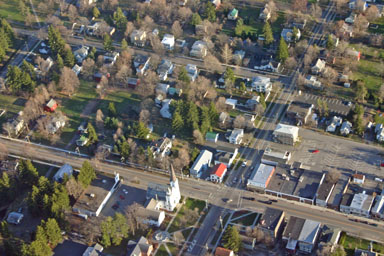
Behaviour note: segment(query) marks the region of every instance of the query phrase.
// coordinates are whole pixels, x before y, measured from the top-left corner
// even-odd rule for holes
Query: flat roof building
[[[275,166],[267,165],[266,165],[262,163],[260,165],[256,167],[247,182],[247,188],[251,190],[264,191],[267,187],[275,171]]]
[[[262,163],[275,165],[280,164],[287,164],[289,160],[290,160],[292,155],[291,152],[282,150],[280,150],[273,148],[268,148],[270,147],[266,148],[263,154],[261,161]]]
[[[299,134],[299,128],[295,126],[288,125],[279,123],[276,127],[273,133],[273,140],[276,142],[283,144],[294,145],[294,143],[298,141],[299,137],[298,132]]]
[[[109,177],[102,175],[98,175],[91,183],[83,192],[72,208],[73,212],[84,215],[89,216],[98,216],[112,195],[118,187],[120,183],[120,178],[118,173],[116,173],[114,178]]]
[[[284,221],[285,214],[284,211],[272,208],[266,208],[266,209],[260,220],[258,228],[264,232],[264,233],[272,238],[277,238],[282,226],[282,224]]]

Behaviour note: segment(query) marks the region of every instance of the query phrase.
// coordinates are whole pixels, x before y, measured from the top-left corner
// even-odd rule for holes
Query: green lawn
[[[158,250],[156,254],[156,256],[168,256],[168,253],[164,245],[161,245]]]
[[[258,213],[253,213],[251,214],[250,214],[244,217],[242,217],[233,221],[233,223],[245,225],[243,226],[251,226],[255,220],[256,219],[258,219],[260,214]]]
[[[6,95],[0,94],[0,109],[2,109],[6,110],[5,114],[3,114],[0,118],[0,125],[1,125],[9,119],[13,118],[18,112],[23,110],[26,100],[22,98],[20,98],[10,95]]]
[[[167,246],[170,251],[172,255],[177,255],[178,252],[178,248],[173,244],[172,243],[168,243]]]
[[[369,28],[369,32],[372,33],[377,33],[384,34],[384,17],[382,17],[378,19],[371,23],[373,24],[377,24],[378,26],[378,28],[376,29]]]
[[[195,210],[197,208],[200,213],[203,210],[205,206],[205,202],[200,200],[189,198],[188,198],[185,203],[180,210],[174,220],[168,231],[169,232],[171,233],[180,229],[185,228],[185,227],[181,227],[181,225],[180,220],[185,217],[185,209]],[[197,219],[188,219],[190,220],[186,223],[186,227],[190,226],[194,224],[195,223]]]
[[[0,0],[0,16],[3,17],[17,21],[23,22],[25,17],[20,13],[18,2],[17,0]]]
[[[86,106],[90,100],[96,99],[98,96],[95,89],[95,83],[82,80],[79,88],[76,94],[71,97],[72,98],[65,97],[61,99],[61,104],[58,109],[65,113],[69,119],[69,124],[64,127],[62,131],[61,140],[64,144],[68,143],[74,135],[74,133],[83,120],[80,116]]]
[[[355,248],[361,249],[368,250],[368,249],[370,242],[367,240],[361,239],[347,235],[343,232],[342,235],[340,239],[339,244],[343,245],[344,248],[348,256],[349,255],[354,255],[354,252]],[[384,245],[382,244],[373,243],[373,247],[375,252],[384,253]]]

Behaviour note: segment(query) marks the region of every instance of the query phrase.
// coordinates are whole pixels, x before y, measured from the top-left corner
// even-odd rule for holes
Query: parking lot
[[[375,177],[384,177],[384,167],[380,167],[380,163],[383,158],[383,150],[377,147],[340,138],[333,136],[324,135],[310,130],[300,129],[301,143],[293,149],[293,156],[291,161],[297,161],[303,163],[307,168],[320,171],[325,170],[329,171],[334,169],[346,173],[362,172],[373,175]]]
[[[105,216],[114,216],[116,212],[124,213],[130,205],[136,202],[141,205],[144,205],[146,198],[146,191],[135,187],[127,186],[126,184],[122,184],[115,192],[110,199],[102,211],[101,214]]]
[[[353,106],[352,104],[348,105],[348,102],[344,102],[338,99],[330,98],[316,95],[308,93],[302,93],[301,95],[297,95],[295,99],[295,100],[306,103],[313,104],[316,109],[318,99],[319,99],[327,103],[328,108],[331,115],[336,115],[347,116],[350,110]]]

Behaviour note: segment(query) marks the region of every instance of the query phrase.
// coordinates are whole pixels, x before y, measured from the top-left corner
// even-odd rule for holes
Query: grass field
[[[339,244],[343,245],[344,248],[348,256],[350,255],[353,256],[355,248],[367,250],[370,244],[371,243],[367,240],[361,239],[347,235],[343,233],[340,239]],[[384,253],[384,245],[382,244],[373,243],[373,250],[376,252],[380,253]]]
[[[17,21],[23,22],[25,17],[21,14],[19,9],[18,2],[19,1],[13,0],[0,0],[0,16],[5,18]]]
[[[373,24],[377,24],[378,26],[378,28],[377,29],[369,28],[368,32],[369,31],[371,33],[377,33],[384,34],[384,17],[382,17],[378,19],[371,23]]]
[[[189,198],[188,198],[185,203],[179,211],[168,231],[169,233],[176,231],[185,227],[181,227],[181,225],[180,220],[185,217],[185,209],[195,210],[196,208],[200,212],[204,209],[205,205],[205,202],[200,200]],[[198,219],[191,219],[189,218],[188,222],[186,223],[186,228],[187,227],[193,225],[196,221]]]
[[[0,109],[5,109],[6,111],[7,112],[0,117],[0,125],[1,125],[9,119],[13,118],[18,112],[23,110],[26,100],[22,98],[20,98],[10,95],[6,95],[0,94]]]

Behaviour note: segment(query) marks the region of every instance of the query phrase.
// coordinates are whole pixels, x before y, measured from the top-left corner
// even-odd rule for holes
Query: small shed
[[[54,112],[56,109],[58,105],[56,101],[54,99],[50,99],[46,105],[44,106],[44,110],[48,112]]]
[[[206,138],[204,138],[208,141],[214,142],[216,143],[218,139],[219,135],[218,133],[212,132],[207,132],[206,134]]]

